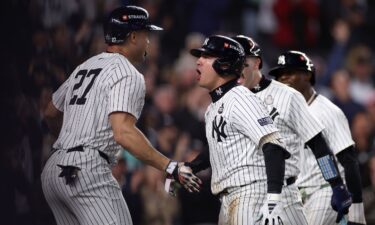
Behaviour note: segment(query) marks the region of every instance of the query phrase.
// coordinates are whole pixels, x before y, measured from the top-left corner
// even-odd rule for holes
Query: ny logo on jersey
[[[216,131],[217,140],[218,142],[222,142],[222,137],[224,138],[228,137],[227,136],[224,131],[224,128],[226,124],[226,120],[225,122],[222,116],[220,116],[219,123],[217,123],[217,116],[215,116],[214,120],[212,122],[212,138],[215,138],[215,133]]]
[[[273,121],[274,119],[275,121],[275,118],[280,114],[276,111],[278,110],[274,107],[273,107],[270,113],[270,115]]]

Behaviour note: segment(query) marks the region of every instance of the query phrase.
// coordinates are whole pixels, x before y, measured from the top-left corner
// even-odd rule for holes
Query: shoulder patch
[[[272,124],[273,122],[273,121],[269,116],[267,117],[263,117],[265,118],[258,119],[258,123],[262,126],[269,125],[267,124]]]

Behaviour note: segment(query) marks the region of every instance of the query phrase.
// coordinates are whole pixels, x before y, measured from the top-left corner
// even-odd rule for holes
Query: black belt
[[[83,146],[76,146],[78,147],[71,148],[67,150],[68,154],[70,152],[78,151],[82,152],[84,151]],[[104,153],[103,152],[98,150],[100,157],[101,157],[106,160],[109,165],[110,163],[110,161],[108,155]]]
[[[288,186],[294,183],[295,183],[297,178],[295,177],[289,177],[288,179],[287,177],[285,184],[286,182],[286,186]]]

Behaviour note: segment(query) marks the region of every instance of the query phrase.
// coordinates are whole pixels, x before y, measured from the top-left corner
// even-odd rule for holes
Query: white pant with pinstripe
[[[219,218],[219,225],[257,225],[256,220],[259,214],[261,208],[265,202],[266,198],[266,192],[267,186],[266,181],[259,181],[243,187],[230,189],[227,194],[220,195],[221,204],[222,202]],[[308,225],[299,192],[294,183],[288,186],[283,186],[282,194],[282,198],[285,208],[285,215],[281,215],[284,225]]]
[[[85,150],[85,152],[74,152],[66,153],[66,151],[58,150],[51,155],[46,164],[41,175],[43,191],[47,201],[52,210],[58,225],[68,224],[73,225],[79,224],[86,225],[119,225],[121,224],[132,225],[131,217],[126,203],[116,180],[112,175],[110,167],[106,160],[99,156],[99,152],[92,150]],[[74,184],[70,185],[65,185],[65,179],[58,176],[62,170],[57,165],[67,157],[73,156],[77,163],[73,166],[79,166],[81,169]]]
[[[331,202],[332,190],[328,184],[326,187],[322,188],[317,187],[309,188],[303,188],[300,190],[302,194],[306,214],[309,225],[335,225],[336,223],[337,212],[335,212],[331,206]]]

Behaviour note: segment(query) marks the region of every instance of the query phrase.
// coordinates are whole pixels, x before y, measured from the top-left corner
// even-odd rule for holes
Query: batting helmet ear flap
[[[214,61],[212,66],[216,72],[220,75],[229,75],[233,74],[237,76],[240,76],[244,67],[245,57],[240,57],[234,60],[230,58],[218,58]]]

